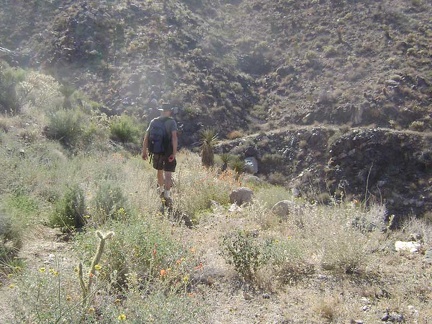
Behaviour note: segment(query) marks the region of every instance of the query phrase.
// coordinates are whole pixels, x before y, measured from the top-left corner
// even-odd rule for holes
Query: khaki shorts
[[[168,161],[169,156],[165,156],[164,154],[154,154],[152,158],[152,162],[153,168],[157,170],[161,170],[171,172],[175,172],[176,164],[176,160],[175,158],[172,162]]]

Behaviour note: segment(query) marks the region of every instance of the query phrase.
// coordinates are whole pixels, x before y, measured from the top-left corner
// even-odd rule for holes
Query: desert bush
[[[418,131],[421,132],[425,130],[425,123],[422,121],[414,121],[409,125],[409,129],[414,131]]]
[[[401,235],[400,239],[403,240],[412,239],[416,239],[425,243],[423,244],[430,245],[432,242],[432,224],[426,219],[419,218],[415,217],[409,217],[402,225],[402,231],[396,234]]]
[[[25,74],[24,70],[10,67],[4,62],[0,62],[0,112],[4,113],[8,113],[15,114],[20,112],[21,107],[18,95],[16,90],[19,83],[25,78]]]
[[[93,202],[92,201],[93,207],[91,208],[92,212],[92,221],[99,225],[105,223],[108,219],[121,220],[123,219],[130,213],[127,200],[123,193],[122,188],[118,185],[113,182],[109,181],[105,181],[100,184],[97,190],[96,195]]]
[[[76,109],[69,110],[61,109],[51,113],[47,116],[49,121],[45,132],[46,136],[51,139],[57,140],[63,145],[68,148],[72,148],[77,145],[83,133],[84,125],[84,114],[80,110]]]
[[[208,310],[192,293],[188,294],[168,294],[161,289],[146,297],[145,301],[142,300],[142,293],[138,291],[129,291],[126,296],[126,300],[122,308],[128,319],[144,322],[167,323],[187,323],[208,322],[206,319],[206,313]],[[114,314],[110,317],[114,320],[118,320],[119,312],[114,310]]]
[[[130,116],[124,114],[120,116],[115,116],[111,119],[110,124],[110,137],[112,140],[119,141],[123,143],[136,143],[139,141],[140,131],[137,121]]]
[[[231,140],[238,139],[238,138],[242,138],[244,136],[242,131],[236,130],[234,130],[227,134],[227,138]]]
[[[270,252],[272,244],[271,240],[260,241],[253,232],[237,230],[237,231],[229,233],[223,236],[220,246],[223,255],[228,264],[232,264],[237,272],[243,280],[250,281],[254,281],[258,270],[268,262],[270,258]]]
[[[332,271],[352,274],[361,271],[368,264],[368,260],[372,257],[371,253],[377,248],[378,241],[377,237],[382,234],[379,227],[373,228],[369,231],[364,231],[362,227],[355,226],[355,219],[371,219],[365,211],[351,204],[339,204],[341,205],[323,206],[313,205],[304,207],[304,213],[298,214],[291,221],[295,227],[298,235],[307,237],[310,243],[309,249],[309,253],[315,255],[322,268]],[[379,212],[377,210],[373,211],[375,218],[384,218],[384,209]]]
[[[44,112],[54,111],[61,108],[65,99],[64,96],[60,90],[60,84],[51,76],[33,71],[29,71],[26,76],[25,79],[20,82],[17,88],[17,95],[22,106],[28,109],[35,108]]]
[[[286,177],[283,173],[276,171],[275,172],[271,172],[268,176],[268,182],[273,185],[278,186],[278,185],[280,186],[286,183]]]
[[[212,201],[225,205],[229,204],[229,194],[234,187],[238,186],[238,182],[235,180],[235,176],[232,172],[228,170],[220,174],[217,173],[217,170],[204,168],[199,165],[190,165],[187,169],[179,169],[177,173],[177,177],[175,186],[176,194],[175,200],[176,208],[190,217],[195,222],[199,222],[199,216],[200,212],[209,209]]]
[[[84,220],[86,210],[84,198],[84,192],[78,184],[68,186],[62,198],[56,203],[55,208],[49,219],[49,225],[53,227],[58,227],[65,231],[69,231],[84,226]]]
[[[9,272],[8,268],[21,247],[21,238],[22,234],[17,225],[14,221],[4,210],[0,209],[0,274]]]
[[[278,281],[282,284],[294,284],[308,277],[315,272],[314,265],[309,263],[307,259],[307,255],[304,253],[305,249],[304,242],[299,239],[294,239],[289,237],[279,240],[275,240],[272,246],[271,253],[271,265]]]

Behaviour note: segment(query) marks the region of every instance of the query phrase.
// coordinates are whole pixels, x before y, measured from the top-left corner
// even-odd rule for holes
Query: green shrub
[[[80,110],[76,109],[69,110],[61,109],[60,110],[53,112],[48,115],[48,119],[49,121],[45,133],[48,138],[52,139],[57,140],[66,147],[71,148],[75,147],[78,143],[83,132],[84,114]]]
[[[113,117],[110,123],[110,138],[115,141],[119,141],[123,143],[137,143],[140,135],[140,130],[137,124],[137,121],[131,117],[127,115],[123,114],[124,115]]]
[[[101,184],[97,190],[95,199],[93,203],[94,207],[94,212],[92,216],[95,223],[100,225],[104,223],[109,219],[120,220],[126,217],[129,212],[128,203],[126,198],[123,193],[122,189],[117,185],[111,182],[107,181]]]
[[[25,77],[25,73],[24,70],[10,67],[4,62],[0,62],[0,113],[10,113],[15,114],[20,112],[20,104],[18,96],[16,89],[19,82],[23,81]]]
[[[65,193],[62,199],[58,201],[53,212],[50,216],[49,222],[50,226],[55,227],[60,227],[64,231],[69,231],[75,228],[79,228],[84,226],[85,206],[84,196],[84,192],[79,185],[74,185],[67,188]]]
[[[241,231],[239,230],[223,236],[221,246],[223,256],[228,263],[234,265],[234,267],[243,280],[252,281],[256,278],[257,271],[267,263],[270,257],[270,250],[272,245],[272,241],[259,241],[252,232]]]

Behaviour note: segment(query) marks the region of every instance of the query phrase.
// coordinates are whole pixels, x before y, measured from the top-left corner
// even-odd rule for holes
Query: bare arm
[[[148,150],[147,152],[148,146],[148,132],[146,132],[143,142],[142,154],[142,158],[145,160],[147,160],[148,156]]]
[[[176,157],[178,145],[178,140],[177,131],[172,131],[172,140],[173,154],[172,152],[173,159]]]

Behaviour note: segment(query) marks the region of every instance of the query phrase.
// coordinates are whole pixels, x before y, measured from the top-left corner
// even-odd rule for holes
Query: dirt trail
[[[54,229],[41,225],[37,225],[24,232],[23,245],[17,257],[24,261],[24,263],[26,268],[33,269],[48,265],[53,263],[56,257],[60,257],[65,260],[67,255],[71,254],[68,252],[70,248],[64,238],[64,236],[58,229]],[[9,297],[10,291],[9,283],[7,283],[0,288],[0,310],[4,323],[13,323],[12,311],[13,305],[11,305]]]

